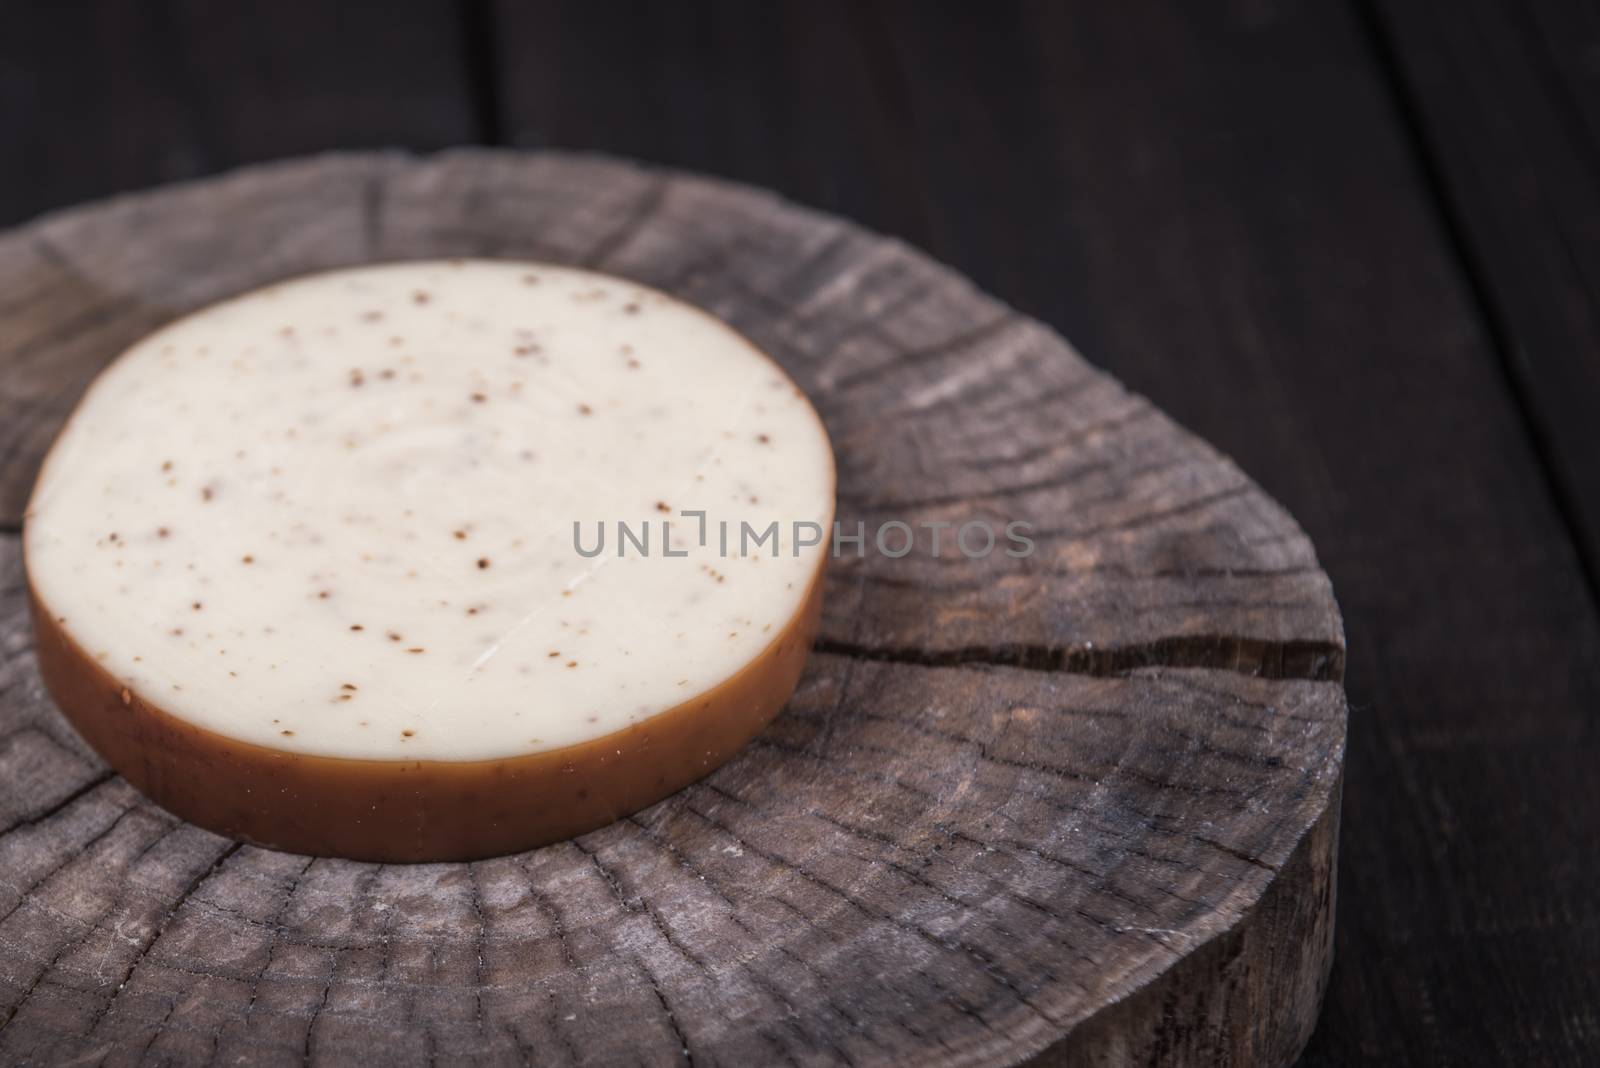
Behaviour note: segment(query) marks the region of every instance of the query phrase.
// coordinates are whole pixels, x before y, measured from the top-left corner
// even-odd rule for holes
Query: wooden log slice
[[[1062,340],[905,246],[747,188],[585,156],[464,151],[423,159],[387,154],[340,155],[258,168],[49,216],[0,239],[0,853],[0,1062],[478,1063],[911,1064],[1288,1063],[1311,1033],[1330,962],[1336,837],[1346,717],[1341,618],[1310,544],[1292,520],[1230,462],[1078,357]],[[210,301],[294,274],[362,262],[455,255],[522,257],[597,267],[664,289],[723,316],[780,360],[816,401],[838,450],[841,522],[950,522],[943,554],[845,554],[830,565],[821,638],[792,705],[747,751],[709,778],[633,818],[561,845],[472,865],[384,866],[288,855],[232,843],[174,819],[106,770],[46,701],[31,654],[18,536],[25,493],[50,438],[93,373],[150,328]],[[971,559],[949,548],[957,526],[972,520],[1033,523],[1036,552]]]

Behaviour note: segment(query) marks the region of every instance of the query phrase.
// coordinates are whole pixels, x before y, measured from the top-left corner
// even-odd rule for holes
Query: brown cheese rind
[[[291,753],[231,739],[177,718],[119,683],[82,649],[30,589],[37,657],[46,687],[67,718],[110,765],[164,809],[211,831],[274,849],[376,862],[463,861],[522,851],[594,830],[670,795],[720,766],[771,721],[793,692],[818,627],[823,586],[820,565],[800,610],[756,659],[724,683],[647,720],[584,744],[505,759],[474,761],[355,760]]]

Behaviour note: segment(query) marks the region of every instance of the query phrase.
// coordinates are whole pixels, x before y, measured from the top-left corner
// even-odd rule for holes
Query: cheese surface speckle
[[[664,295],[609,276],[539,264],[457,260],[358,268],[289,281],[210,308],[170,325],[123,354],[93,385],[45,462],[24,530],[29,578],[39,602],[128,693],[196,725],[236,740],[296,753],[373,760],[484,760],[577,745],[639,723],[716,686],[756,659],[797,613],[822,565],[826,541],[802,546],[833,522],[834,466],[826,434],[810,403],[771,360],[715,318]],[[759,534],[775,523],[778,539],[740,549],[741,523]]]

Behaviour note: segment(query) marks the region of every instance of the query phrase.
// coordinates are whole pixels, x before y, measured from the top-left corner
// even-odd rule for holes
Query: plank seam
[[[495,20],[491,0],[463,0],[458,9],[461,40],[461,58],[468,99],[481,144],[499,147],[505,143],[502,111],[500,101],[499,55],[495,43]]]
[[[1582,574],[1591,610],[1600,614],[1600,559],[1587,547],[1597,540],[1588,536],[1572,487],[1561,473],[1553,436],[1533,401],[1527,378],[1529,371],[1518,361],[1515,337],[1479,255],[1475,253],[1460,203],[1450,192],[1442,156],[1430,133],[1420,100],[1408,82],[1404,61],[1378,10],[1376,0],[1353,0],[1358,22],[1371,46],[1378,78],[1390,98],[1435,217],[1483,327],[1518,420],[1524,430],[1543,483]]]

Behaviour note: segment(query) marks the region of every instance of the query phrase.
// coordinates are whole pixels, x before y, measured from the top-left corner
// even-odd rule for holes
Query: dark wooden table
[[[0,17],[0,226],[75,202],[254,161],[339,147],[489,144],[595,149],[754,182],[913,242],[1067,335],[1090,357],[1231,455],[1297,516],[1316,542],[1346,614],[1352,707],[1340,871],[1338,963],[1307,1063],[1593,1063],[1600,1054],[1600,604],[1600,476],[1594,408],[1600,401],[1600,11],[1572,0],[1245,1],[1206,4],[570,3],[4,4]]]

